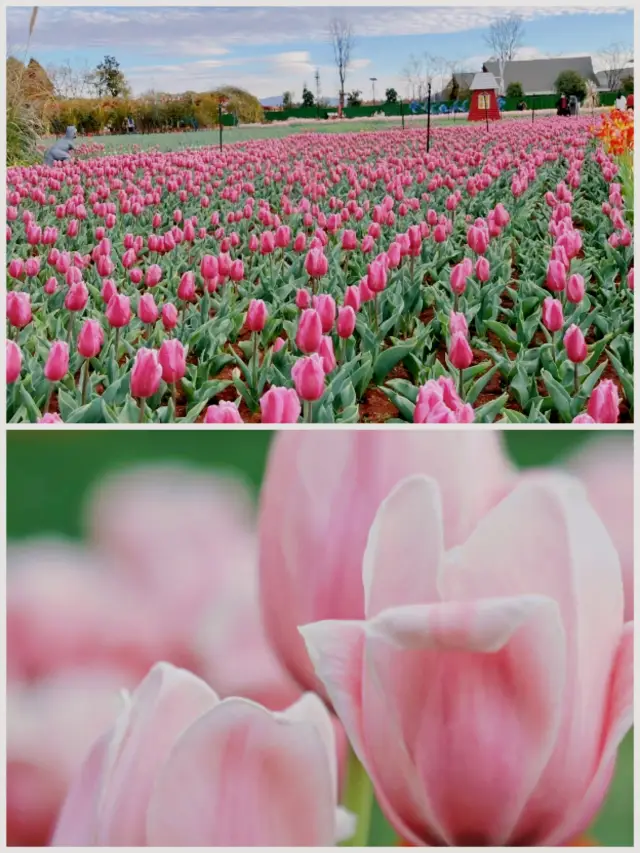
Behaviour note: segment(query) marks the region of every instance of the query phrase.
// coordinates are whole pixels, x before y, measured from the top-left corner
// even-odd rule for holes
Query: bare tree
[[[499,75],[498,82],[500,93],[504,95],[504,71],[506,63],[515,59],[518,50],[521,45],[524,32],[524,24],[522,18],[515,14],[512,13],[495,21],[489,26],[489,31],[484,38],[486,43],[491,49],[499,68]]]
[[[627,67],[633,60],[633,47],[625,44],[617,43],[613,43],[607,48],[599,52],[605,65],[603,69],[605,75],[606,83],[608,90],[613,91],[619,89]]]
[[[92,72],[87,63],[83,68],[76,68],[72,66],[69,60],[65,60],[61,65],[51,65],[47,67],[47,72],[53,84],[57,96],[63,98],[81,98],[86,97],[91,93],[92,87]]]
[[[403,75],[408,84],[409,90],[409,97],[420,102],[426,100],[429,84],[433,86],[438,79],[443,87],[446,83],[447,65],[446,59],[426,53],[421,56],[410,55],[407,64],[403,70]]]
[[[347,73],[351,65],[352,55],[355,44],[355,38],[351,24],[341,19],[333,19],[330,24],[329,32],[333,47],[334,56],[334,60],[338,73],[340,83],[339,100],[339,113],[342,114],[344,108],[345,94],[345,84]]]

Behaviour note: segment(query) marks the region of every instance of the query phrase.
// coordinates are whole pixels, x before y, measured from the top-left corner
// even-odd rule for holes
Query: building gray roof
[[[497,90],[498,87],[496,79],[493,73],[489,72],[480,72],[474,75],[470,88],[471,91],[484,90]]]
[[[505,91],[510,83],[520,82],[526,95],[537,94],[549,94],[555,91],[555,81],[560,73],[569,70],[577,71],[585,80],[590,80],[597,85],[600,85],[593,68],[592,60],[590,56],[549,58],[530,60],[515,60],[506,62],[504,70],[504,85]],[[499,77],[499,66],[497,61],[489,60],[484,64],[488,71]]]

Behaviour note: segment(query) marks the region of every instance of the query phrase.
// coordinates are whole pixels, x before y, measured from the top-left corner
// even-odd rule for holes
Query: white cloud
[[[363,69],[371,65],[372,60],[367,58],[355,58],[351,63],[349,67],[355,70]]]

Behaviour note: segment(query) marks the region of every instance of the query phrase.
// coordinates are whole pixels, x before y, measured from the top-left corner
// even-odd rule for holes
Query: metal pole
[[[431,84],[429,81],[428,85],[427,104],[427,154],[430,150],[430,129],[431,107]]]
[[[223,135],[222,114],[222,105],[220,101],[218,108],[219,116],[219,143],[220,151],[222,151],[222,144],[223,146],[222,139]]]
[[[489,128],[488,107],[488,97],[486,93],[485,95],[485,111],[486,129],[488,132]]]
[[[404,130],[405,129],[404,108],[404,103],[402,99],[400,101],[400,106],[402,125],[402,129]]]
[[[535,113],[535,96],[533,95],[531,96],[532,110],[532,124],[534,123]]]

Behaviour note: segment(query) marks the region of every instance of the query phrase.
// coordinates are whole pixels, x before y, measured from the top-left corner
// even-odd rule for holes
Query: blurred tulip
[[[287,423],[297,423],[301,413],[301,403],[294,388],[273,387],[260,398],[261,418],[262,423],[268,424]]]
[[[28,293],[20,291],[8,291],[6,299],[6,316],[11,326],[21,329],[27,326],[32,320],[32,315],[31,300]]]
[[[18,345],[14,341],[6,340],[6,381],[7,385],[14,383],[19,379],[22,367],[22,354]]]
[[[239,423],[243,423],[237,407],[234,403],[222,401],[220,403],[208,407],[204,419],[204,423],[226,424]]]

